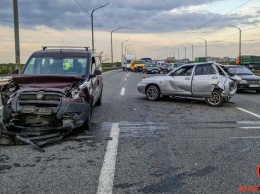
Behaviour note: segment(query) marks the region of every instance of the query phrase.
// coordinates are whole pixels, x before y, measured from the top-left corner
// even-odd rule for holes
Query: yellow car
[[[139,71],[143,71],[143,70],[145,66],[145,61],[143,60],[132,60],[131,63],[131,67],[130,65],[131,71],[137,72]]]

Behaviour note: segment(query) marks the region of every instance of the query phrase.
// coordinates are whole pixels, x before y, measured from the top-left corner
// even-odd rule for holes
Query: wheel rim
[[[149,99],[155,99],[157,95],[157,93],[158,93],[156,88],[154,87],[149,87],[147,91],[147,95]]]
[[[213,92],[212,95],[212,97],[208,98],[209,103],[213,105],[216,105],[221,102],[221,98],[222,98],[218,92]]]

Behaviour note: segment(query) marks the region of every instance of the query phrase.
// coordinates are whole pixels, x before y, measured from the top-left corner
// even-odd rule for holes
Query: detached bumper
[[[258,84],[238,84],[238,90],[260,90],[260,83]]]

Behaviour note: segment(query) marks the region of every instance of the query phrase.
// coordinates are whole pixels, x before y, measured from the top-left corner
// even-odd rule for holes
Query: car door
[[[190,96],[191,94],[191,87],[193,70],[194,66],[188,65],[190,66],[185,66],[180,68],[168,76],[166,76],[164,87],[165,93],[171,94],[173,95],[177,95]]]
[[[192,83],[192,95],[202,97],[210,96],[212,93],[212,92],[216,86],[219,82],[219,76],[218,72],[213,65],[214,64],[208,63],[210,64],[203,64],[197,65],[195,69],[193,78]]]
[[[97,101],[98,97],[98,78],[97,76],[93,76],[95,75],[96,65],[95,57],[92,57],[91,73],[91,79],[93,94],[93,102],[95,103]]]

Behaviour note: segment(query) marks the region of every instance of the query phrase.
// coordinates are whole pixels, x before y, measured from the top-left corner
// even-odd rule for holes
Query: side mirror
[[[97,75],[101,75],[101,71],[96,69],[94,74]]]
[[[96,75],[94,74],[90,74],[89,77],[91,79],[96,77]]]
[[[12,74],[19,74],[19,69],[14,69],[12,72]]]

